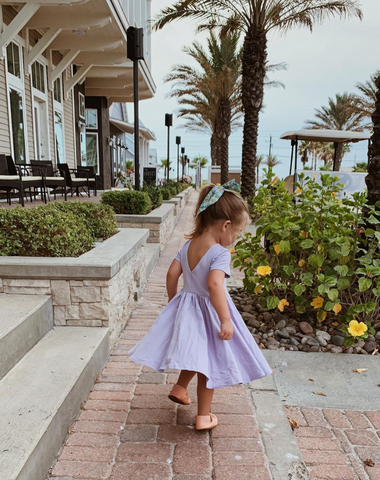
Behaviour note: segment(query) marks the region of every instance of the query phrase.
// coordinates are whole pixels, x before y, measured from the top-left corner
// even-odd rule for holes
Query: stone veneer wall
[[[54,325],[59,326],[66,326],[108,327],[110,332],[110,342],[112,347],[128,321],[134,302],[146,284],[146,265],[147,261],[145,243],[148,232],[145,233],[144,244],[134,246],[133,253],[115,274],[109,278],[86,278],[85,267],[83,267],[83,279],[77,278],[73,279],[69,278],[0,278],[0,293],[11,294],[39,294],[52,296],[54,315]],[[129,233],[124,230],[125,234]]]

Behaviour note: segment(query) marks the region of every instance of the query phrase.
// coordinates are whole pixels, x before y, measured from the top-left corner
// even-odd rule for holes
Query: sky
[[[287,63],[287,70],[273,73],[270,77],[285,83],[285,89],[267,89],[264,98],[265,110],[261,113],[259,129],[258,154],[268,154],[270,139],[272,136],[272,153],[278,156],[282,163],[274,169],[277,175],[284,177],[288,174],[290,154],[290,142],[279,138],[282,133],[303,128],[306,120],[314,118],[315,109],[328,104],[328,98],[344,92],[358,92],[354,85],[358,82],[365,82],[380,66],[380,0],[361,0],[363,19],[354,18],[347,20],[329,19],[321,25],[316,25],[312,33],[305,28],[297,28],[282,36],[277,32],[270,32],[268,40],[268,61],[273,64],[283,62]],[[154,98],[140,102],[140,116],[145,125],[156,133],[157,141],[151,143],[151,148],[157,148],[159,160],[167,157],[167,127],[165,127],[165,113],[173,113],[173,126],[170,130],[170,160],[176,162],[175,136],[181,136],[181,143],[190,159],[198,155],[207,156],[211,165],[210,148],[210,137],[205,134],[190,132],[180,126],[185,122],[176,117],[177,101],[167,97],[172,85],[164,83],[163,79],[170,71],[173,65],[181,63],[197,66],[182,50],[184,46],[189,46],[195,40],[204,44],[208,33],[195,34],[196,21],[186,19],[169,24],[162,31],[152,32],[152,73],[157,89]],[[348,167],[367,159],[367,141],[353,145],[350,153],[345,156],[342,167]],[[242,134],[241,129],[230,136],[230,166],[241,166]],[[166,6],[173,4],[174,0],[153,0],[152,5],[153,16]],[[207,178],[207,170],[203,169],[202,177]],[[130,115],[134,115],[131,104]]]

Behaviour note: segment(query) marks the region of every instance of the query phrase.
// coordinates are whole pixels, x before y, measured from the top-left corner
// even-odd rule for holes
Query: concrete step
[[[145,246],[146,250],[147,262],[147,267],[146,278],[148,279],[157,263],[158,263],[160,255],[159,248],[159,244],[151,243],[146,243]]]
[[[108,329],[84,327],[55,327],[30,351],[16,365],[0,382],[0,404],[1,408],[0,423],[0,480],[44,480],[66,437],[68,430],[78,415],[82,403],[87,397],[97,377],[108,359],[109,349]]]
[[[51,297],[43,295],[24,295],[0,294],[0,379],[4,377],[30,349],[34,347],[46,334],[53,326],[53,309]]]

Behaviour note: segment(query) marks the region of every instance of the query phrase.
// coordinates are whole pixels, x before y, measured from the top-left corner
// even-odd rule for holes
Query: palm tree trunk
[[[343,143],[338,143],[336,153],[336,159],[337,157],[336,164],[336,171],[340,171],[341,166],[344,155],[343,150]]]
[[[230,99],[223,98],[218,101],[217,114],[214,126],[214,132],[218,141],[220,157],[221,173],[221,184],[228,182],[229,174],[229,138],[231,130],[231,108]]]
[[[211,156],[211,161],[212,165],[219,165],[219,167],[221,163],[220,158],[220,147],[216,133],[214,131],[211,136],[210,144]]]
[[[252,25],[247,32],[244,42],[242,60],[242,99],[244,114],[243,147],[242,152],[242,176],[241,180],[242,192],[242,197],[253,197],[255,188],[257,146],[259,119],[259,114],[262,107],[264,91],[264,82],[266,71],[265,67],[267,58],[267,43],[266,32]]]
[[[371,205],[375,205],[380,199],[380,76],[378,76],[375,83],[377,89],[376,96],[375,110],[372,116],[373,126],[373,134],[370,140],[368,174],[365,179],[368,190],[368,203]]]

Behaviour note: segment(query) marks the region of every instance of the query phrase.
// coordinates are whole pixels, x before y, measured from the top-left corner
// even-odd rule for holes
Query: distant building
[[[151,11],[151,0],[61,0],[47,3],[28,2],[23,5],[0,5],[0,97],[0,154],[12,155],[16,163],[28,164],[31,159],[52,160],[54,164],[67,163],[72,168],[81,165],[94,166],[99,178],[99,188],[110,188],[120,165],[127,158],[133,159],[133,126],[128,121],[124,102],[133,102],[133,77],[132,63],[126,57],[127,28],[131,25],[144,28],[144,60],[139,62],[139,83],[140,99],[152,98],[156,89],[151,73],[151,41],[149,23]],[[140,133],[141,168],[149,163],[149,142],[155,139],[154,134],[144,127]]]

